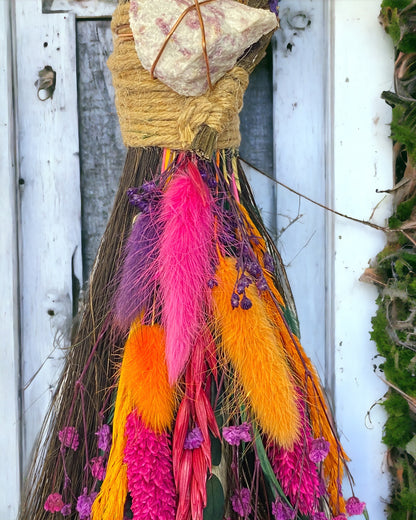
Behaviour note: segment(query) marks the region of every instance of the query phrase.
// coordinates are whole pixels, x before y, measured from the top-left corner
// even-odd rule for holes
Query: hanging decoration
[[[251,519],[341,520],[365,512],[365,504],[354,496],[345,501],[340,489],[347,461],[317,375],[289,323],[296,323],[291,293],[276,249],[261,220],[238,157],[239,134],[238,117],[250,73],[263,56],[277,22],[270,10],[276,9],[275,3],[252,1],[249,8],[233,0],[176,0],[157,4],[136,0],[120,3],[113,16],[114,51],[108,62],[114,83],[121,128],[128,153],[114,208],[97,256],[84,309],[49,416],[43,429],[21,505],[20,519],[45,520],[61,516],[73,519],[109,520],[140,519],[192,520]],[[170,41],[193,56],[196,40],[203,50],[195,60],[198,71],[205,62],[205,73],[190,81],[200,83],[197,96],[184,95],[151,75],[164,79],[162,65],[174,73],[181,71],[168,46]],[[146,69],[139,60],[148,45],[147,37],[156,38]],[[210,38],[217,29],[221,31],[218,46]],[[257,29],[244,29],[248,17]],[[241,32],[238,45],[233,45],[234,32]],[[212,20],[214,13],[222,27]],[[165,13],[163,4],[173,8]]]

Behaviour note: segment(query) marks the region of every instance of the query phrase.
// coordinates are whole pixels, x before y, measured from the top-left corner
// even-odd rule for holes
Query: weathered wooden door
[[[6,94],[0,105],[0,144],[1,203],[5,222],[0,238],[0,287],[4,302],[0,331],[3,360],[0,370],[1,456],[7,471],[0,474],[0,486],[6,491],[0,500],[0,518],[15,519],[20,482],[59,370],[80,291],[90,269],[107,217],[124,156],[113,104],[112,83],[104,62],[111,51],[109,20],[116,0],[0,0],[0,67],[0,90]],[[251,82],[242,122],[243,140],[240,154],[254,165],[308,197],[356,217],[367,219],[381,198],[373,193],[391,184],[391,146],[387,138],[389,113],[378,94],[392,85],[392,50],[377,22],[379,0],[281,0],[282,30],[276,35],[272,52]],[[327,212],[277,184],[269,178],[249,168],[249,174],[266,221],[279,242],[295,296],[300,319],[302,339],[333,398],[343,440],[352,459],[352,468],[358,485],[357,494],[368,503],[373,518],[383,518],[382,496],[387,496],[386,478],[382,479],[381,411],[374,411],[372,429],[365,423],[367,410],[385,391],[372,372],[374,350],[368,335],[375,297],[373,289],[358,282],[359,276],[383,244],[384,236]],[[386,209],[379,207],[374,217],[382,224]],[[379,482],[374,493],[374,479]]]

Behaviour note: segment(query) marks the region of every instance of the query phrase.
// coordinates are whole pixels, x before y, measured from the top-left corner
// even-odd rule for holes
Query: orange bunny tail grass
[[[99,493],[92,506],[91,517],[92,520],[123,520],[124,516],[124,508],[128,489],[127,468],[124,462],[124,452],[126,444],[125,431],[125,425],[132,406],[125,392],[125,388],[119,387],[115,407],[115,411],[113,425],[113,439],[105,477]]]
[[[298,437],[300,426],[300,418],[296,403],[296,391],[284,353],[279,349],[272,326],[268,320],[264,305],[255,287],[249,287],[246,292],[253,305],[247,310],[240,307],[233,309],[230,300],[236,282],[237,272],[234,266],[236,259],[220,257],[218,270],[216,275],[218,286],[213,288],[213,299],[215,320],[221,335],[221,341],[225,356],[232,363],[256,418],[264,432],[282,447],[291,448]]]
[[[175,408],[175,390],[170,386],[165,358],[165,342],[163,329],[157,324],[150,326],[141,325],[136,323],[132,328],[125,347],[120,377],[120,385],[126,388],[127,395],[132,404],[132,409],[136,409],[144,425],[156,433],[161,433],[169,429],[172,425]]]

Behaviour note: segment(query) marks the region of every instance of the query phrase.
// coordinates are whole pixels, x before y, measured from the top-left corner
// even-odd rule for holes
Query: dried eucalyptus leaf
[[[204,25],[207,51],[212,85],[234,66],[244,51],[263,36],[278,27],[276,16],[271,12],[247,6],[233,0],[215,0],[200,6]],[[192,9],[185,16],[172,35],[155,67],[154,76],[180,94],[187,96],[195,96],[203,94],[208,89],[207,70],[203,52],[201,27],[196,9]],[[130,23],[135,43],[136,51],[143,67],[150,71],[169,33],[184,11],[195,4],[192,0],[130,0]]]

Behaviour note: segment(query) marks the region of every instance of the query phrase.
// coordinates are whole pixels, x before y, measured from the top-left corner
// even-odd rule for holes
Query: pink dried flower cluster
[[[99,456],[91,459],[90,462],[91,473],[93,477],[101,481],[103,481],[105,476],[106,470],[105,460],[103,456]]]
[[[312,517],[312,520],[328,520],[326,514],[322,512],[315,512]]]
[[[99,449],[105,452],[109,452],[110,451],[111,443],[111,430],[109,425],[107,424],[103,424],[95,434],[98,438],[97,445]]]
[[[293,510],[289,505],[285,504],[280,500],[279,499],[275,501],[277,502],[272,503],[272,514],[274,515],[275,519],[276,520],[292,520],[294,519],[296,514]]]
[[[48,496],[45,502],[44,507],[45,510],[52,513],[59,512],[64,506],[64,505],[61,494],[59,493],[53,493]]]
[[[251,496],[249,488],[243,488],[239,491],[237,490],[231,498],[232,509],[238,514],[243,517],[248,516],[251,512],[251,507],[250,502]]]
[[[98,493],[94,492],[88,494],[87,488],[84,488],[83,493],[77,500],[76,509],[79,514],[80,520],[89,520],[90,516],[92,505]]]
[[[128,487],[132,500],[131,509],[135,519],[144,518],[166,520],[174,520],[176,513],[176,494],[173,476],[171,453],[169,438],[167,433],[157,434],[145,427],[135,411],[127,417],[126,430],[127,441],[125,449],[124,460],[127,466]]]
[[[345,514],[342,513],[333,518],[333,520],[347,520],[347,518]]]
[[[250,442],[252,439],[251,431],[251,427],[249,423],[243,422],[241,425],[235,426],[224,427],[222,431],[223,437],[230,445],[239,445],[241,441],[246,442]]]
[[[361,515],[364,511],[366,507],[366,506],[365,502],[361,502],[357,497],[353,496],[348,499],[346,503],[346,510],[348,515],[350,516]]]
[[[330,444],[328,441],[321,437],[316,439],[311,440],[310,445],[309,458],[312,462],[317,463],[322,462],[327,456],[329,452]]]
[[[79,436],[77,431],[75,427],[70,426],[63,428],[60,432],[59,430],[58,436],[62,446],[69,448],[75,451],[79,448]]]

